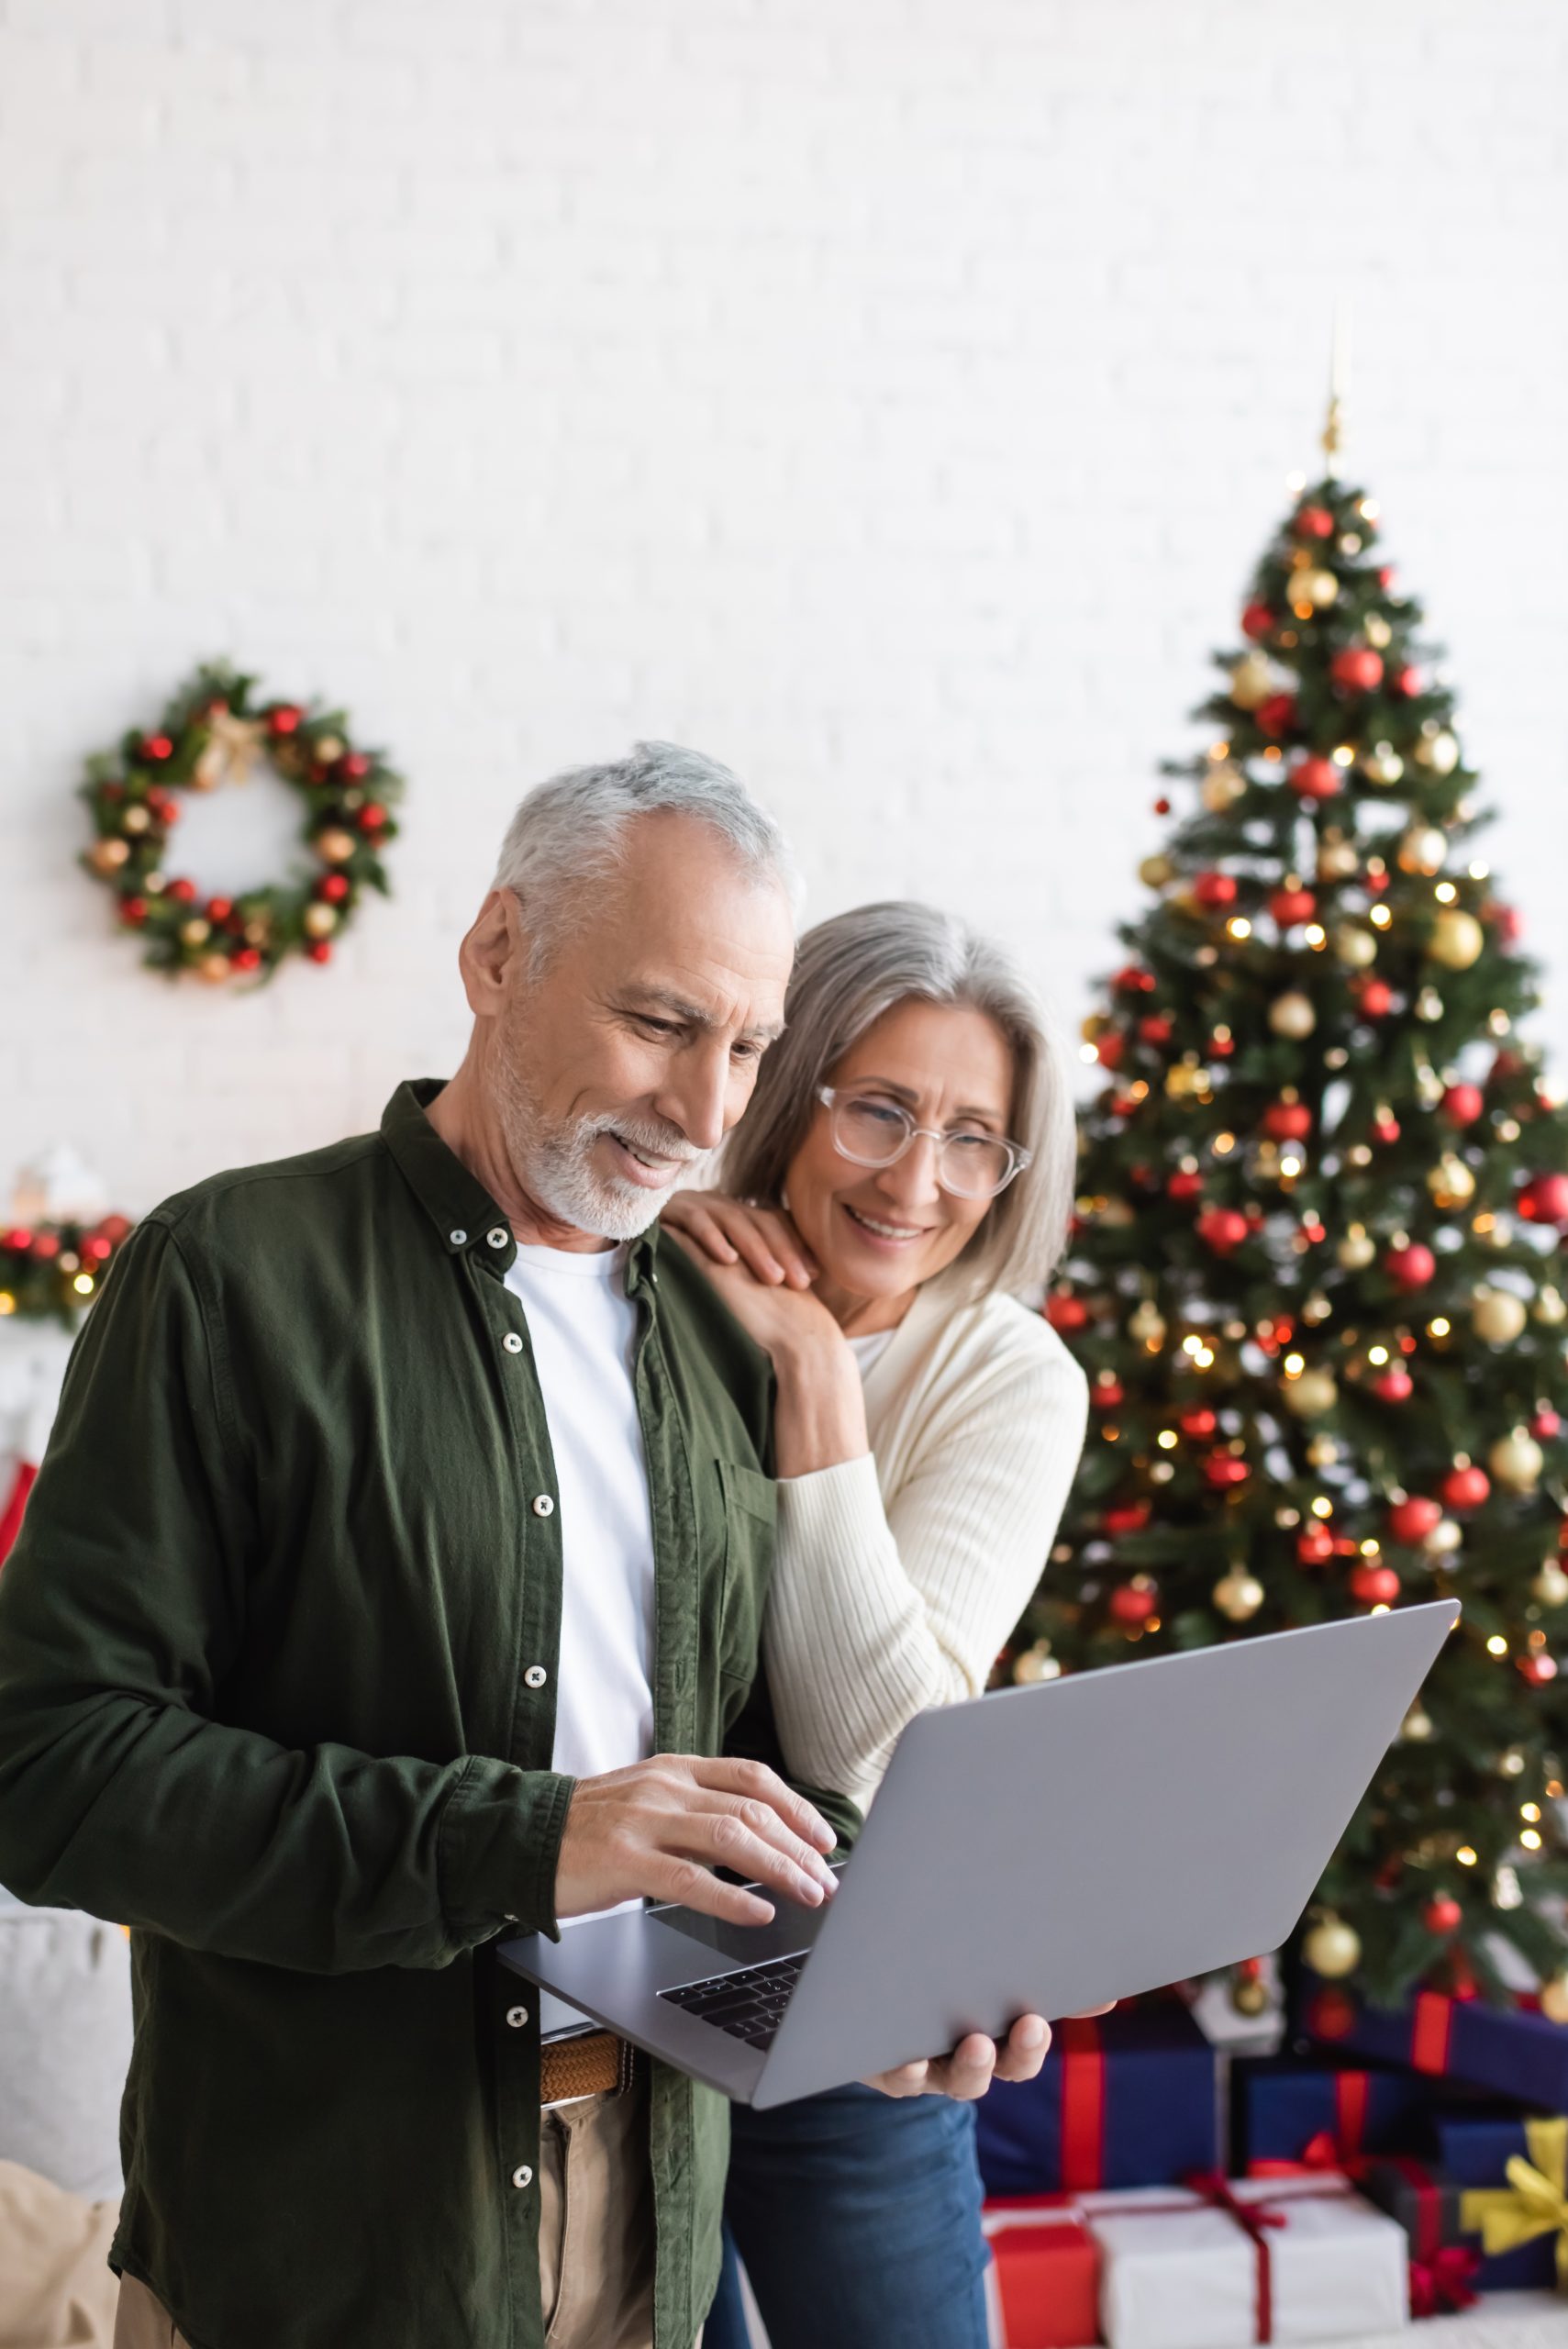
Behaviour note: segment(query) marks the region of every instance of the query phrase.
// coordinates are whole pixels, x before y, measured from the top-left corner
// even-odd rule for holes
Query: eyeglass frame
[[[864,1160],[844,1148],[832,1126],[840,1103],[856,1097],[873,1097],[859,1088],[841,1088],[825,1085],[814,1087],[815,1098],[830,1109],[830,1132],[835,1151],[850,1163],[878,1169],[897,1163],[918,1138],[929,1138],[936,1144],[936,1176],[939,1186],[952,1197],[991,1200],[998,1197],[1032,1162],[1034,1154],[1029,1148],[1006,1136],[982,1136],[1009,1152],[1011,1163],[1000,1185],[987,1192],[960,1192],[942,1179],[941,1166],[947,1142],[958,1137],[947,1130],[926,1128],[916,1122],[911,1112],[902,1104],[889,1098],[886,1107],[898,1112],[907,1124],[904,1139],[887,1159]]]

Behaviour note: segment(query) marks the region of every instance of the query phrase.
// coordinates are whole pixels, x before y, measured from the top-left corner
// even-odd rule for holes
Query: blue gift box
[[[1031,2083],[998,2083],[977,2108],[979,2164],[988,2195],[1006,2196],[1175,2183],[1192,2172],[1219,2167],[1218,2054],[1186,2008],[1173,1998],[1118,2009],[1102,2019],[1061,2022],[1041,2073]]]
[[[1428,2076],[1457,2081],[1535,2106],[1568,2110],[1568,2024],[1554,2023],[1531,2008],[1496,2009],[1476,1999],[1455,2000],[1425,1991],[1397,2009],[1376,2007],[1305,1971],[1301,2011],[1307,2036],[1341,2055],[1363,2056],[1384,2065],[1407,2065]]]
[[[1461,2189],[1506,2188],[1506,2165],[1514,2154],[1529,2159],[1524,2116],[1517,2114],[1439,2112],[1434,2125],[1441,2165],[1450,2183]],[[1509,2252],[1483,2259],[1477,2283],[1480,2289],[1551,2288],[1557,2280],[1555,2237],[1549,2232]],[[1457,2238],[1479,2249],[1481,2236],[1473,2232]]]
[[[1302,2161],[1331,2143],[1340,2167],[1365,2154],[1418,2150],[1432,2091],[1407,2068],[1352,2067],[1323,2057],[1239,2057],[1232,2064],[1232,2171],[1242,2172],[1254,2161]]]

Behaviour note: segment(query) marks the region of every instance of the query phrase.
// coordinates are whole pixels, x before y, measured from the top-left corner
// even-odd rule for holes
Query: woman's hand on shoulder
[[[675,1192],[662,1212],[662,1223],[688,1244],[688,1252],[715,1265],[745,1265],[757,1279],[768,1285],[807,1290],[817,1276],[817,1268],[786,1213],[741,1201],[719,1191],[693,1189]]]

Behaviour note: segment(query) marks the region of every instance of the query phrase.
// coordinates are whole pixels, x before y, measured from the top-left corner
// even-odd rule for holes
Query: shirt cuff
[[[507,1925],[560,1938],[555,1904],[555,1885],[560,1846],[576,1779],[554,1772],[527,1771],[486,1756],[472,1757],[443,1813],[439,1841],[438,1878],[443,1913],[456,1943],[467,1947]]]
[[[781,1479],[777,1485],[779,1529],[803,1543],[831,1542],[835,1548],[863,1544],[868,1536],[878,1541],[886,1538],[886,1521],[874,1458],[869,1452],[859,1458],[793,1478]]]

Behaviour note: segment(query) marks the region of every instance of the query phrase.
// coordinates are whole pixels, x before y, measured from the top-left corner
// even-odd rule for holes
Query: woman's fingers
[[[738,1261],[737,1252],[709,1209],[697,1203],[698,1195],[677,1196],[664,1208],[662,1219],[676,1238],[692,1242],[713,1261],[731,1264]]]

